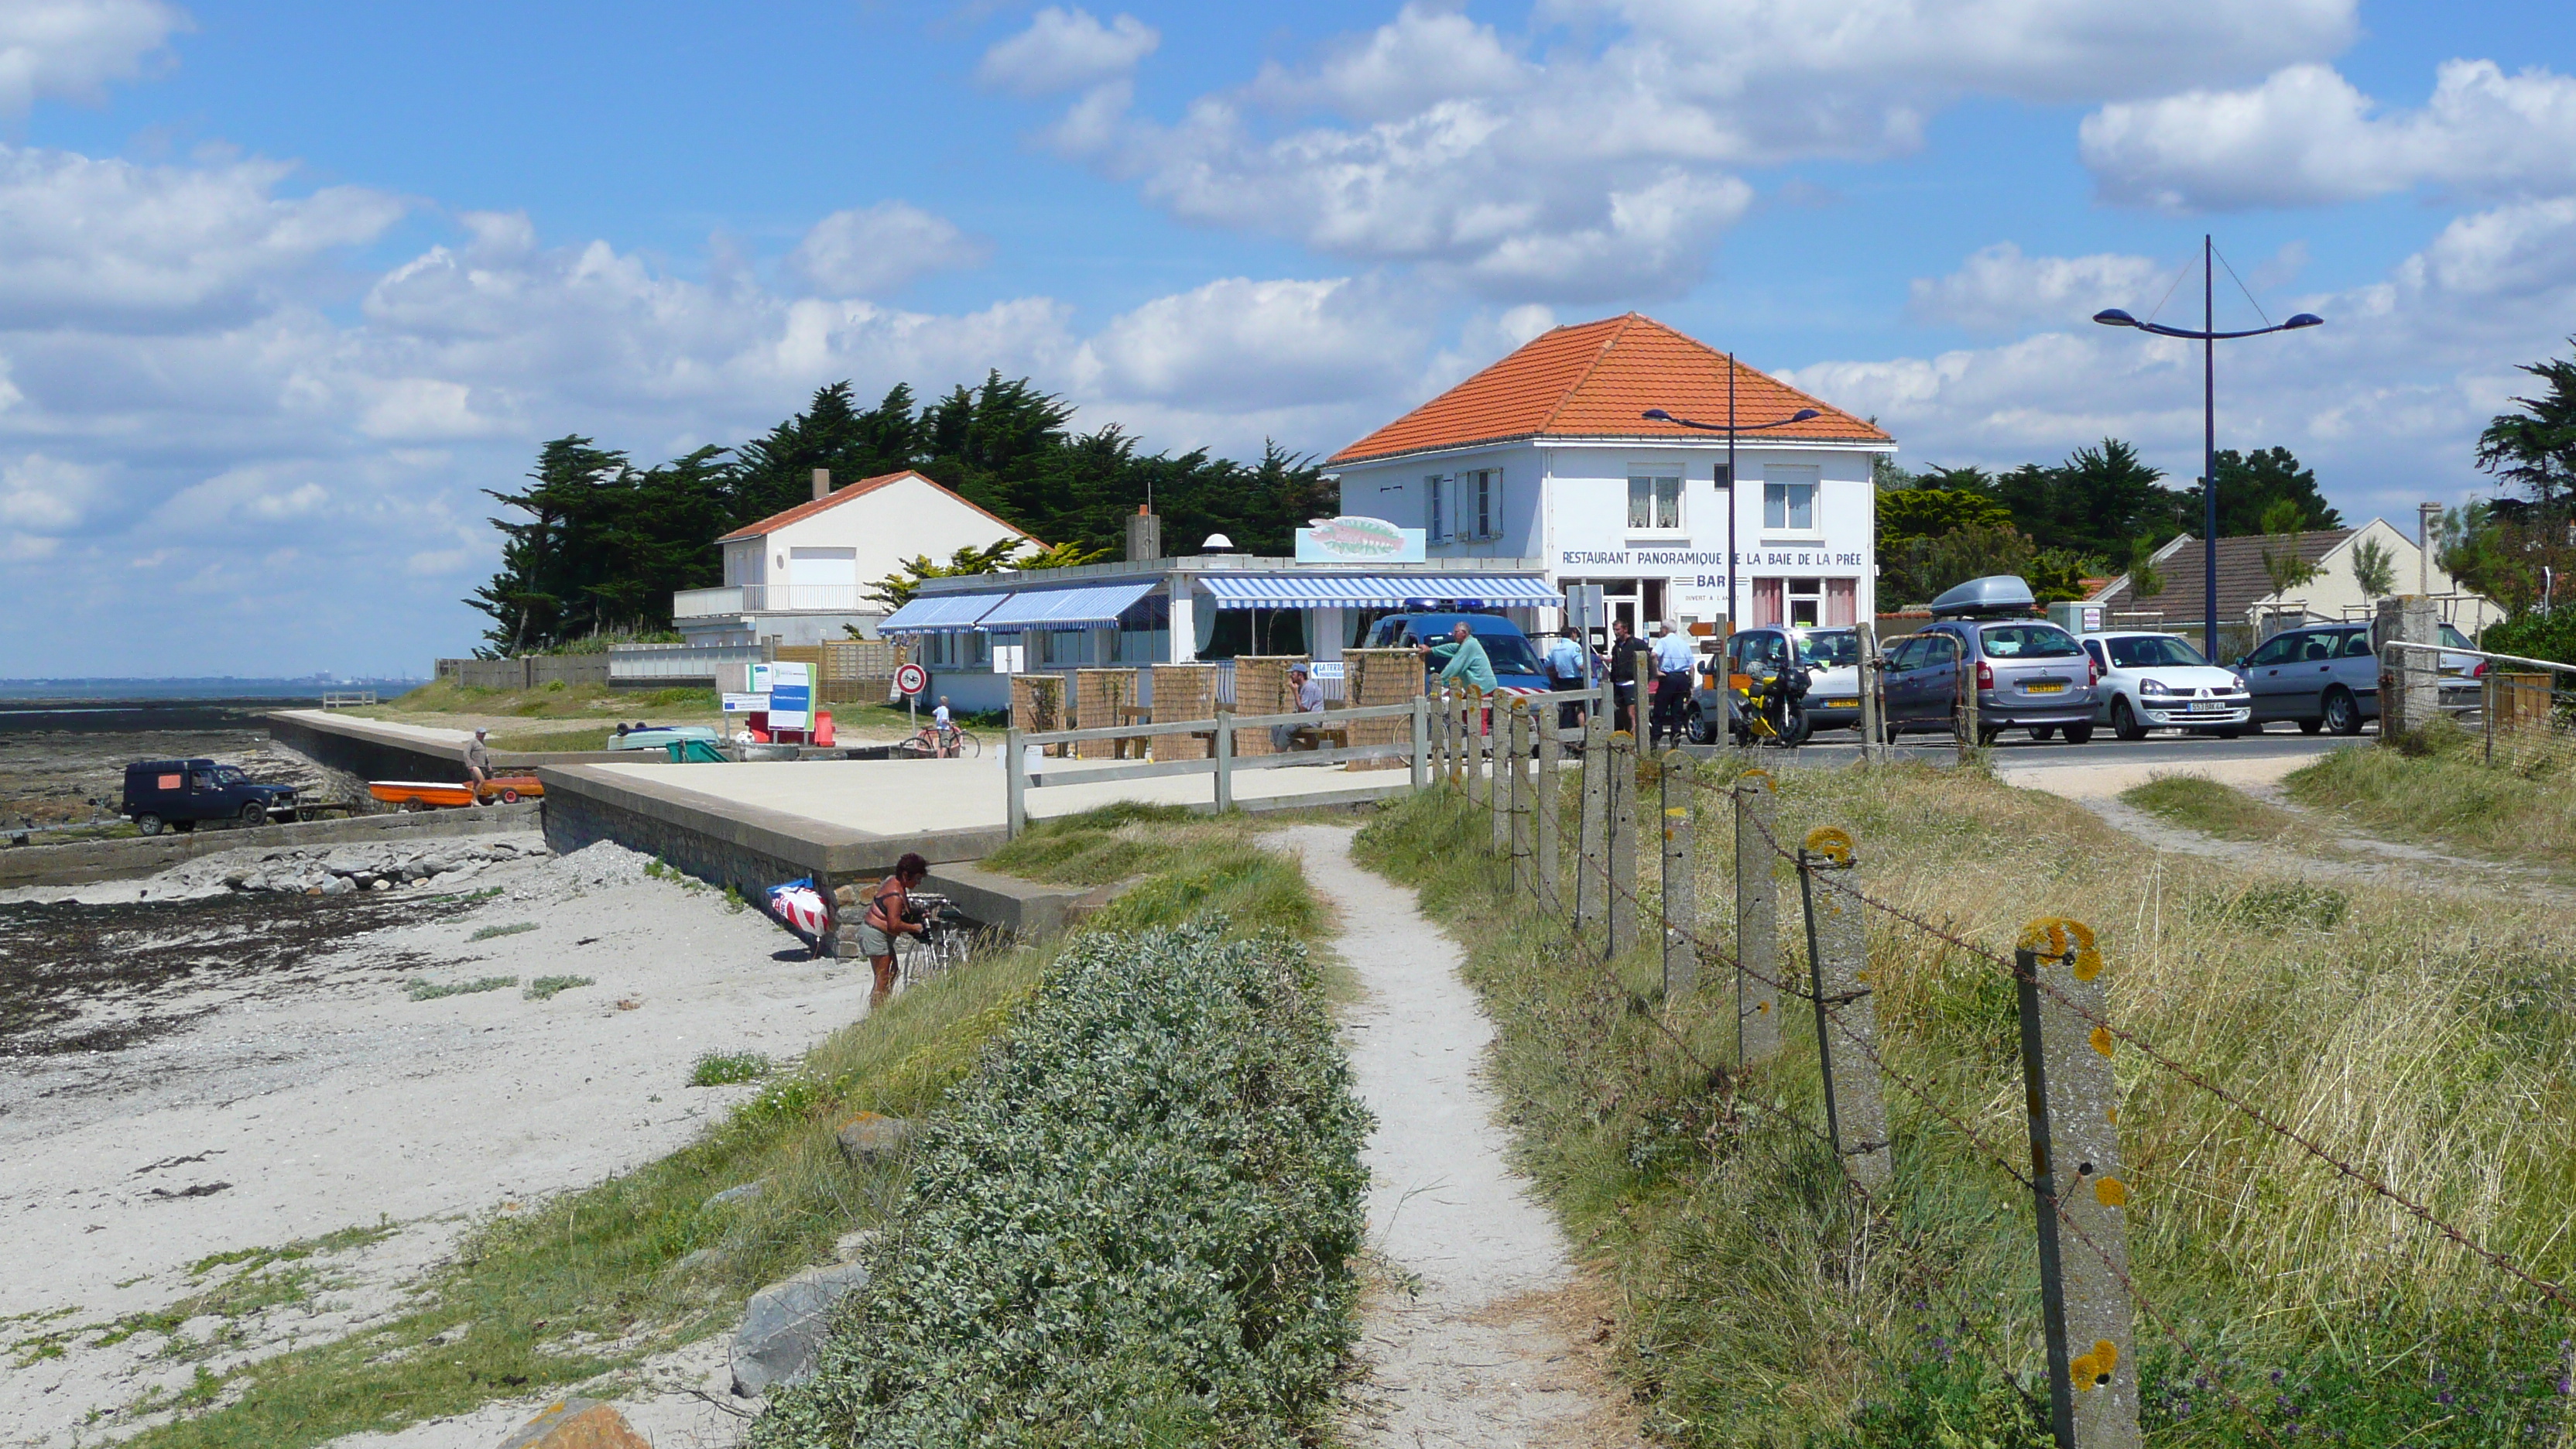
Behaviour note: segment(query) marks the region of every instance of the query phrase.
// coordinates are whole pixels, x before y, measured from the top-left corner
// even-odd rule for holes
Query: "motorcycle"
[[[1732,674],[1729,679],[1729,728],[1739,749],[1764,743],[1793,748],[1805,742],[1812,731],[1803,702],[1810,683],[1807,671],[1794,665],[1764,673]]]

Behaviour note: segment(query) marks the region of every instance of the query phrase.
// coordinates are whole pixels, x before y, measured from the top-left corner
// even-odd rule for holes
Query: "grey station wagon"
[[[2024,619],[2007,621],[1944,620],[1895,642],[1887,654],[1886,693],[1889,722],[1895,731],[1940,729],[1951,725],[1963,668],[1971,670],[1977,695],[1979,744],[1989,743],[2005,729],[2019,727],[2061,733],[2070,744],[2090,740],[2096,709],[2096,673],[2089,657],[2070,633],[2045,621]]]
[[[2251,697],[2251,725],[2259,730],[2267,720],[2293,720],[2308,734],[2323,729],[2338,735],[2358,735],[2365,721],[2379,717],[2378,668],[2367,625],[2324,625],[2287,630],[2265,641],[2235,666]]]

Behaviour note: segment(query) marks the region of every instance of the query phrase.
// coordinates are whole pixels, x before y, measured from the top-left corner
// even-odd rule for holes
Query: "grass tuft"
[[[2339,811],[2376,834],[2559,868],[2576,855],[2576,745],[2552,729],[2499,731],[2493,765],[2485,762],[2484,742],[2444,723],[2412,735],[2398,748],[2361,746],[2335,751],[2287,776],[2289,796],[2304,805]]]
[[[566,990],[595,985],[595,979],[586,976],[572,975],[540,976],[531,981],[523,993],[525,999],[545,1001]]]
[[[538,924],[533,922],[518,922],[483,927],[476,930],[468,937],[470,943],[538,930]]]
[[[2176,775],[2160,777],[2122,792],[2124,802],[2186,828],[2231,840],[2272,841],[2296,829],[2299,822],[2291,814],[2230,786],[2200,776]]]
[[[506,989],[519,985],[519,978],[512,976],[487,976],[466,981],[449,983],[434,983],[424,978],[415,978],[406,985],[409,1000],[417,1002],[467,994],[474,994]]]
[[[694,1064],[689,1079],[691,1087],[711,1087],[736,1084],[756,1080],[769,1075],[773,1069],[773,1063],[766,1055],[754,1052],[719,1053],[709,1052],[701,1055]]]

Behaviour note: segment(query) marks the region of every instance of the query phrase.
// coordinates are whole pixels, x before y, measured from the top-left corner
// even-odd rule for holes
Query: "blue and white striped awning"
[[[989,630],[1065,627],[1116,623],[1122,613],[1156,589],[1156,581],[1148,581],[1015,592],[980,620],[977,627]]]
[[[917,633],[959,631],[978,627],[984,615],[1010,596],[1000,593],[917,595],[878,624],[879,633]]]
[[[1220,609],[1272,608],[1401,607],[1409,603],[1508,606],[1556,605],[1563,596],[1543,579],[1529,576],[1424,574],[1383,576],[1318,574],[1291,575],[1214,575],[1201,578]]]

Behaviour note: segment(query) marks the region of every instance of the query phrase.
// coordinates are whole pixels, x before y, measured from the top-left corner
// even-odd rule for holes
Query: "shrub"
[[[692,1087],[712,1087],[752,1081],[767,1075],[774,1065],[766,1055],[752,1052],[720,1053],[702,1053],[693,1066],[689,1082]]]
[[[479,993],[505,989],[520,984],[516,976],[491,976],[454,983],[434,983],[422,978],[415,978],[407,984],[409,999],[416,1002],[458,995]]]
[[[522,993],[526,999],[545,1000],[565,990],[589,986],[596,984],[593,978],[576,975],[554,975],[535,978]]]
[[[812,1379],[780,1394],[751,1437],[755,1446],[1294,1444],[1318,1428],[1352,1333],[1350,1257],[1361,1247],[1366,1174],[1357,1157],[1368,1127],[1303,949],[1280,936],[1225,942],[1221,924],[1080,937],[924,1136],[895,1233],[875,1249],[871,1286],[844,1308]]]
[[[477,942],[537,930],[537,922],[519,922],[483,927],[473,932],[469,937],[469,942]]]

